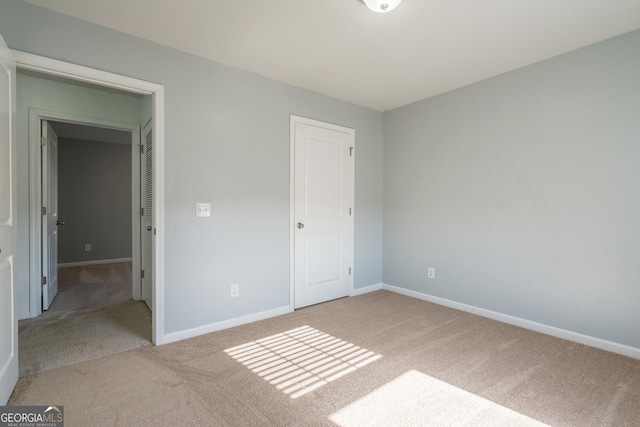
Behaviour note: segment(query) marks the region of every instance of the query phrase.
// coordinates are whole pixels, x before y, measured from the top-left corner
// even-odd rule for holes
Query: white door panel
[[[41,134],[43,139],[42,150],[42,206],[47,210],[42,219],[42,270],[45,281],[42,287],[42,309],[47,311],[58,292],[57,266],[58,262],[58,149],[58,137],[48,121],[43,120]]]
[[[3,39],[0,36],[0,405],[6,404],[18,379],[18,326],[16,306],[15,272],[16,220],[15,166],[16,162],[15,151],[15,65],[12,56]]]
[[[341,145],[339,141],[321,140],[314,138],[307,138],[305,145],[305,171],[304,175],[305,183],[305,196],[305,217],[340,216],[342,211],[342,201],[341,187],[342,179],[341,175],[342,167]]]
[[[353,156],[354,134],[352,130],[312,121],[296,122],[297,118],[292,118],[294,137],[294,275],[294,305],[298,308],[350,295],[353,283],[352,268],[353,226],[352,206],[353,202],[354,166]]]
[[[340,232],[331,234],[314,234],[305,236],[305,258],[314,261],[305,263],[305,281],[307,286],[311,286],[333,282],[340,281],[342,277],[342,240]]]

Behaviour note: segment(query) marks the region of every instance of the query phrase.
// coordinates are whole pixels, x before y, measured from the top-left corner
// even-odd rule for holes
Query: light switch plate
[[[211,204],[209,203],[196,203],[196,208],[195,213],[196,217],[210,217],[211,215]]]

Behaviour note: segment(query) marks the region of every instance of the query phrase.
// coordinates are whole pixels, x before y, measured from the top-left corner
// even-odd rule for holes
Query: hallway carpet
[[[59,291],[50,308],[39,317],[19,321],[19,361],[20,377],[47,370],[117,353],[150,344],[151,336],[151,314],[143,302],[131,300],[131,263],[114,263],[75,267],[59,268]]]

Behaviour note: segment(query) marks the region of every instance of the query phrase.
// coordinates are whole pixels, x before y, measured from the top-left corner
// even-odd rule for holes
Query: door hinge
[[[349,150],[350,154],[350,156],[353,156],[354,147],[352,145]]]
[[[141,270],[141,278],[144,278],[145,276],[145,271],[143,270]]]
[[[46,146],[47,141],[46,137],[41,137],[41,144],[42,146]]]
[[[47,277],[43,276],[41,279],[41,283],[42,285],[46,285],[47,283]]]
[[[41,209],[41,212],[43,216],[47,214],[47,208],[43,206]]]
[[[144,152],[144,146],[143,144],[139,144],[140,149],[140,153],[143,154]]]
[[[349,214],[351,217],[352,213],[352,209],[350,206],[349,210]]]
[[[349,267],[349,275],[351,275],[351,267]]]
[[[141,212],[141,216],[145,217],[144,216],[144,207],[141,207],[141,211],[139,212]]]

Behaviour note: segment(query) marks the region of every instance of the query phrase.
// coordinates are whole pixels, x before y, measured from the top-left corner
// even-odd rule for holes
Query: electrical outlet
[[[88,252],[92,251],[92,247],[91,244],[85,244],[84,247],[84,251],[87,252]]]
[[[428,270],[428,278],[431,279],[435,279],[435,268],[431,267],[429,267]]]
[[[234,298],[239,296],[239,284],[232,284],[230,288],[230,294],[231,298]]]
[[[195,214],[196,217],[210,217],[211,215],[211,204],[209,203],[196,203],[196,207]]]

